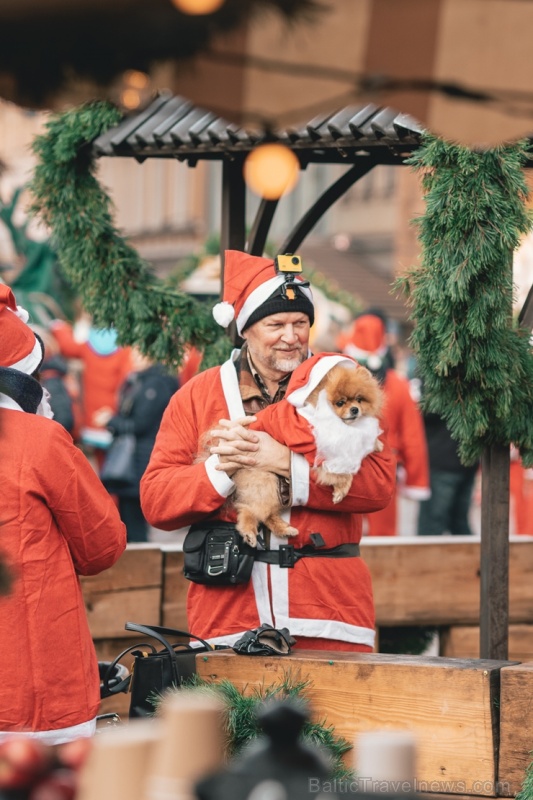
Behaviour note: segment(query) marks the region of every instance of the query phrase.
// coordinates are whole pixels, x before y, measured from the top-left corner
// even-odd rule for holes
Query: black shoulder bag
[[[312,544],[297,548],[288,543],[275,550],[260,550],[247,545],[237,530],[235,523],[214,519],[208,519],[203,522],[192,524],[183,542],[184,563],[183,572],[185,578],[195,583],[211,586],[228,586],[247,583],[251,577],[254,561],[276,565],[282,568],[293,568],[301,558],[351,558],[360,556],[359,544],[349,543],[326,549],[324,540],[320,533],[310,534]]]
[[[145,717],[154,714],[154,700],[166,690],[172,687],[178,688],[196,672],[195,655],[199,653],[216,649],[204,640],[188,632],[159,626],[149,626],[128,622],[124,625],[126,630],[135,631],[152,638],[164,646],[160,651],[152,643],[141,643],[132,645],[119,654],[109,666],[104,677],[103,688],[107,695],[129,691],[131,695],[129,718]],[[109,684],[115,673],[115,666],[131,651],[134,659],[130,674],[116,685]],[[165,636],[193,638],[202,644],[198,647],[193,647],[188,643],[169,643]]]

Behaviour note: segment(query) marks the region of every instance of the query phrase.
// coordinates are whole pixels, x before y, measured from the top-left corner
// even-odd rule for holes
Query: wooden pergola
[[[144,111],[128,117],[96,139],[92,145],[93,154],[99,157],[132,157],[141,162],[148,158],[175,158],[193,167],[201,160],[221,161],[222,168],[221,253],[228,249],[244,250],[254,255],[262,255],[278,204],[278,200],[262,200],[247,240],[246,235],[246,189],[243,176],[243,164],[247,155],[265,140],[178,96],[162,92]],[[365,175],[378,165],[401,165],[420,145],[423,129],[413,118],[390,109],[371,105],[351,106],[315,118],[300,126],[269,134],[269,138],[287,145],[297,155],[302,171],[310,164],[346,164],[346,171],[323,192],[288,233],[278,252],[295,252],[328,209]],[[508,654],[509,582],[509,448],[493,446],[487,449],[482,459],[482,511],[480,565],[480,657],[505,660]],[[520,315],[524,323],[529,324],[533,315],[533,289]]]

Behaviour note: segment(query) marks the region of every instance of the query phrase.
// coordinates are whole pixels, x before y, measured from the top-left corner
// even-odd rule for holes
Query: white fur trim
[[[252,313],[260,307],[274,292],[279,287],[285,282],[285,276],[280,274],[270,279],[253,290],[247,298],[237,317],[237,329],[240,335]],[[307,287],[299,287],[303,294],[313,303],[313,298],[311,290]]]
[[[26,310],[22,307],[18,305],[17,306],[17,310],[14,312],[19,319],[21,319],[24,323],[28,323],[29,319],[29,314],[27,310]]]
[[[219,462],[218,454],[213,454],[204,462],[208,478],[215,489],[222,497],[227,497],[235,490],[235,485],[232,479],[223,471],[217,470],[216,466]]]
[[[29,375],[33,374],[43,359],[43,352],[42,347],[38,339],[35,339],[35,344],[31,353],[26,356],[18,362],[10,365],[10,367]]]
[[[356,360],[363,360],[367,361],[372,357],[376,357],[380,359],[380,364],[374,368],[378,369],[381,364],[383,358],[386,354],[388,349],[387,346],[383,346],[376,351],[368,351],[358,348],[352,343],[347,343],[344,348],[344,353],[350,356]]]
[[[285,279],[283,275],[277,275],[265,282],[252,291],[245,301],[236,320],[238,333],[240,334],[247,321],[253,312],[268,299],[275,290],[284,283]]]
[[[431,496],[431,492],[430,488],[425,487],[407,486],[399,486],[399,494],[407,499],[418,501],[428,500]]]
[[[291,451],[291,478],[292,500],[292,506],[305,506],[309,498],[309,484],[310,468],[309,463],[306,458],[302,455]]]
[[[286,396],[287,401],[296,408],[299,409],[303,407],[308,396],[314,390],[329,371],[335,366],[342,363],[343,365],[351,367],[355,369],[357,365],[350,360],[341,355],[337,356],[327,356],[318,360],[310,372],[307,384],[297,389]]]
[[[246,416],[242,400],[236,371],[234,361],[239,352],[238,350],[234,350],[230,358],[222,364],[220,371],[220,375],[224,396],[228,409],[229,419],[232,420]]]
[[[212,314],[216,322],[222,327],[227,328],[235,317],[234,307],[225,301],[221,301],[215,305],[212,310]]]

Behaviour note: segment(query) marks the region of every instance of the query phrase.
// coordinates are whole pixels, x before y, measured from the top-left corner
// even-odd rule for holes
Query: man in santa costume
[[[380,312],[369,310],[356,318],[349,332],[338,337],[337,343],[340,350],[368,368],[381,383],[385,396],[383,418],[389,443],[397,459],[399,468],[398,483],[398,492],[410,500],[421,501],[428,499],[430,495],[429,463],[423,418],[417,404],[411,395],[409,382],[394,369],[387,338],[385,319]],[[395,489],[393,498],[387,507],[368,516],[368,536],[392,536],[397,534],[397,493]]]
[[[0,740],[24,733],[54,744],[93,734],[100,701],[100,683],[97,659],[90,632],[78,575],[94,575],[113,565],[126,547],[126,532],[115,506],[90,465],[64,428],[53,420],[48,397],[36,377],[44,356],[43,343],[27,324],[28,314],[17,306],[13,292],[4,283],[0,287],[0,440],[3,448],[0,463],[0,484],[2,488],[0,555],[12,577],[11,591],[0,599],[0,639],[5,643],[0,658],[2,680],[0,688]]]
[[[320,539],[327,550],[348,543],[357,545],[361,537],[361,514],[383,508],[390,501],[395,477],[395,461],[388,447],[365,458],[346,498],[335,506],[330,488],[315,484],[307,458],[281,444],[265,432],[249,430],[249,417],[284,397],[291,374],[308,356],[309,331],[314,319],[312,295],[307,283],[297,276],[277,272],[275,261],[236,251],[225,252],[223,301],[213,311],[216,320],[225,327],[233,320],[245,344],[222,365],[197,374],[175,394],[165,412],[149,464],[141,483],[141,502],[146,519],[157,528],[171,530],[209,519],[236,519],[229,500],[234,489],[233,473],[242,467],[265,469],[279,475],[280,495],[285,501],[287,519],[300,533],[289,541],[296,548],[315,547]],[[189,585],[187,608],[190,631],[214,643],[234,644],[245,632],[266,623],[278,629],[288,628],[297,641],[297,648],[371,651],[374,643],[374,613],[370,572],[360,557],[333,558],[326,556],[300,558],[292,568],[256,561],[249,583],[232,586]],[[269,534],[266,544],[274,553],[289,540]],[[208,436],[212,442],[207,458],[199,458]]]

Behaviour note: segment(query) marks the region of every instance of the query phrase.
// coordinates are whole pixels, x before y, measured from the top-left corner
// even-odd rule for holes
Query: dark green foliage
[[[91,313],[97,326],[115,326],[121,345],[138,344],[145,354],[172,367],[180,365],[185,347],[189,342],[204,352],[203,369],[224,361],[231,349],[231,342],[211,316],[211,310],[185,294],[164,286],[152,273],[149,267],[113,226],[111,201],[95,177],[95,166],[87,146],[97,136],[118,122],[121,114],[111,104],[98,102],[86,105],[51,118],[47,125],[47,132],[35,139],[34,148],[38,161],[31,187],[35,199],[33,209],[52,230],[52,241],[67,279],[78,293],[86,310]]]
[[[529,342],[530,333],[512,321],[512,257],[522,235],[531,229],[531,219],[526,209],[527,189],[523,171],[526,154],[525,144],[516,144],[478,153],[428,136],[424,144],[410,159],[410,163],[421,172],[427,211],[418,221],[422,255],[421,265],[410,270],[396,285],[404,291],[412,308],[411,318],[416,325],[411,340],[424,386],[423,408],[443,417],[458,445],[463,464],[474,464],[487,446],[516,444],[526,466],[533,466],[533,356]]]
[[[528,767],[526,771],[523,783],[520,790],[516,796],[515,800],[533,800],[533,762],[531,762]],[[530,756],[533,756],[533,753],[530,753]]]
[[[249,743],[260,735],[260,730],[256,720],[256,712],[262,703],[271,700],[295,699],[307,703],[306,693],[311,684],[309,680],[294,679],[289,671],[277,683],[259,688],[254,688],[248,695],[241,692],[231,681],[224,679],[216,683],[207,682],[198,676],[194,676],[189,683],[188,688],[169,691],[200,691],[214,694],[222,699],[225,707],[225,719],[226,749],[228,758],[232,758],[240,754]],[[355,775],[345,766],[342,756],[351,749],[352,745],[345,739],[335,734],[333,727],[325,725],[325,721],[310,722],[304,726],[302,737],[308,744],[323,747],[331,758],[333,777],[342,780],[351,780]]]
[[[422,654],[432,641],[438,629],[436,627],[420,626],[400,626],[396,627],[379,627],[379,652],[393,654],[407,654],[418,655]]]

